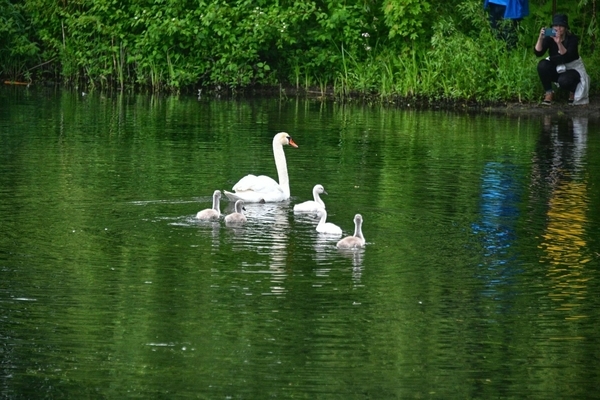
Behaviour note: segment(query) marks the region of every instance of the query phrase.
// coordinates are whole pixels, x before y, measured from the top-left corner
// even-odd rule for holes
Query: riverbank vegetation
[[[434,1],[430,0],[257,0],[187,0],[118,1],[110,0],[0,0],[0,74],[3,80],[38,84],[50,82],[94,89],[162,92],[201,91],[205,93],[220,91],[238,93],[259,88],[276,88],[346,98],[359,96],[382,99],[495,102],[500,101],[532,101],[539,98],[541,90],[535,67],[537,60],[532,50],[540,27],[550,25],[552,10],[552,0],[530,0],[530,15],[519,24],[514,45],[509,45],[492,31],[481,0]],[[580,37],[580,52],[594,84],[600,80],[600,58],[595,50],[596,36],[596,0],[563,0],[556,11],[569,14],[571,29]]]

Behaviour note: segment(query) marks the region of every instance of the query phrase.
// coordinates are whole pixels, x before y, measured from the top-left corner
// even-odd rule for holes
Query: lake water
[[[598,396],[600,381],[600,124],[585,119],[499,116],[353,106],[289,99],[231,101],[190,97],[112,96],[19,88],[0,88],[0,397],[8,399],[158,398],[247,399],[282,398],[330,399],[449,398],[583,399]],[[248,172],[276,177],[271,145],[274,133],[288,131],[299,147],[285,147],[292,197],[288,203],[246,205],[247,225],[231,228],[221,222],[199,222],[193,217],[201,209],[210,208],[214,189],[228,190]],[[334,238],[317,234],[315,216],[293,214],[293,205],[311,198],[314,184],[324,185],[328,219],[352,235],[354,213],[363,214],[367,247],[358,251],[337,251]],[[222,212],[232,212],[232,205],[223,198]]]

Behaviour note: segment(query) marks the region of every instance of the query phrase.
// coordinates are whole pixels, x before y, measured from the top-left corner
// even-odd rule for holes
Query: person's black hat
[[[562,26],[568,29],[569,28],[567,15],[563,14],[557,14],[553,16],[552,22],[552,26]]]

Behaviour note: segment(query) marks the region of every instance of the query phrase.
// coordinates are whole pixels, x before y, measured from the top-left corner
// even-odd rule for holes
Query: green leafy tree
[[[203,87],[213,90],[228,89],[234,91],[255,86],[293,86],[347,98],[351,96],[416,97],[487,100],[532,99],[536,87],[535,62],[531,48],[540,27],[549,22],[553,2],[540,0],[530,2],[531,14],[519,24],[517,49],[510,51],[493,36],[481,0],[450,0],[442,2],[415,0],[257,0],[124,0],[0,0],[0,75],[16,79],[37,76],[42,79],[62,79],[66,83],[105,88],[139,88],[176,92]],[[558,12],[568,12],[573,30],[581,37],[581,51],[593,80],[600,79],[596,52],[596,0],[566,0],[559,3]]]
[[[391,39],[397,36],[413,41],[426,35],[426,22],[433,19],[431,14],[432,10],[430,1],[416,0],[386,0],[383,5],[385,21],[389,29],[389,35]]]
[[[0,0],[0,75],[5,74],[12,80],[29,80],[29,75],[28,66],[31,66],[38,61],[39,49],[34,40],[35,33],[21,3],[13,3],[8,0]]]

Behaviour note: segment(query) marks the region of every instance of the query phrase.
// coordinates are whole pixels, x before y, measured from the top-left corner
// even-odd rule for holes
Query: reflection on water
[[[473,230],[480,238],[483,249],[484,262],[479,273],[480,278],[484,280],[485,284],[484,294],[496,300],[502,300],[502,297],[514,296],[514,277],[521,269],[511,248],[516,238],[515,228],[519,215],[518,205],[520,201],[518,171],[517,167],[509,162],[488,162],[485,166],[482,175],[480,222],[473,224]],[[506,302],[497,302],[498,307],[506,306]]]
[[[555,310],[565,312],[568,320],[589,317],[578,311],[587,297],[587,284],[591,278],[586,270],[586,266],[593,256],[587,252],[586,229],[588,222],[587,216],[589,212],[588,184],[586,180],[585,167],[586,148],[588,129],[588,122],[586,118],[575,118],[566,126],[554,123],[548,117],[545,121],[542,139],[546,144],[545,151],[550,153],[551,162],[544,170],[545,176],[539,177],[550,182],[546,229],[542,234],[543,240],[540,245],[543,251],[541,261],[548,265],[547,277],[551,282],[550,298],[556,303]]]
[[[245,273],[249,272],[270,275],[270,293],[261,293],[266,295],[284,296],[287,291],[285,284],[288,273],[286,269],[288,265],[289,251],[288,252],[290,229],[289,222],[290,208],[287,202],[280,203],[268,203],[264,204],[254,203],[246,204],[244,213],[248,219],[247,223],[241,226],[224,227],[225,232],[234,235],[230,238],[233,251],[251,251],[268,258],[264,262],[249,264],[242,260],[240,265]],[[234,211],[234,203],[227,203],[222,214],[227,214]],[[221,220],[218,225],[224,224]]]
[[[67,93],[5,95],[0,87],[0,397],[11,399],[42,398],[325,398],[356,399],[423,398],[588,398],[597,395],[597,322],[592,318],[600,307],[600,295],[597,247],[600,234],[598,180],[593,167],[600,163],[600,126],[580,120],[543,120],[397,110],[289,100],[218,101],[138,96],[72,96]],[[271,144],[273,132],[291,131],[304,145],[288,157],[292,198],[288,204],[246,204],[247,224],[234,227],[194,219],[196,212],[211,205],[213,189],[231,188],[244,170],[274,174]],[[338,251],[335,239],[316,233],[317,217],[294,215],[292,208],[317,182],[327,187],[328,218],[352,235],[354,214],[365,215],[368,246],[355,251]],[[222,200],[223,215],[233,211],[233,204]],[[567,343],[556,338],[585,338]]]
[[[253,204],[246,207],[247,211],[246,213],[249,220],[256,220],[261,229],[251,232],[255,240],[249,241],[254,248],[269,255],[268,269],[271,274],[271,284],[270,288],[273,295],[280,296],[284,295],[287,291],[285,284],[286,279],[288,275],[286,271],[288,255],[289,231],[289,205],[286,203],[268,203],[266,204]]]

